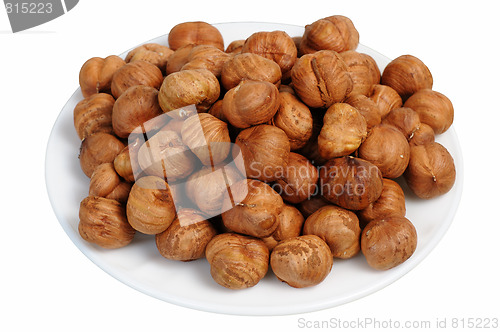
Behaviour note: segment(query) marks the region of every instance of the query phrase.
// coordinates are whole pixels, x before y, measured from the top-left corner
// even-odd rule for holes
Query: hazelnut
[[[231,186],[230,190],[224,193],[224,197],[222,205],[222,219],[225,226],[228,229],[235,232],[261,238],[269,236],[275,231],[279,224],[278,216],[282,211],[284,204],[281,196],[265,183],[257,180],[245,179]]]
[[[384,69],[381,79],[381,83],[391,87],[396,90],[403,100],[407,99],[416,92],[422,89],[431,89],[433,84],[433,78],[431,73],[426,65],[421,60],[414,56],[410,55],[403,55],[391,61]]]
[[[166,77],[161,86],[158,97],[160,106],[168,115],[176,119],[183,119],[187,118],[180,109],[186,106],[194,104],[199,112],[204,112],[208,110],[215,101],[219,98],[220,90],[220,86],[216,77],[209,71],[205,69],[194,69],[190,70],[184,70],[170,74]]]
[[[295,90],[297,94],[304,103],[311,107],[318,108],[322,107],[329,108],[332,104],[344,101],[352,90],[353,84],[346,65],[339,55],[334,51],[323,50],[312,54],[306,54],[298,59],[292,69],[291,74],[291,79]]]
[[[148,174],[163,178],[170,182],[185,178],[193,172],[197,164],[197,157],[183,143],[179,134],[170,130],[162,130],[157,133],[146,141],[139,149],[137,158],[140,168]]]
[[[117,56],[112,55],[105,58],[95,57],[86,61],[81,68],[79,75],[79,82],[84,99],[99,92],[107,93],[111,93],[111,84],[113,76],[117,70],[126,64],[124,60]]]
[[[345,103],[337,103],[329,107],[323,119],[324,123],[318,138],[318,147],[321,157],[327,160],[333,158],[348,155],[357,150],[361,143],[367,137],[367,126],[365,118],[359,113],[357,109]]]
[[[302,148],[296,151],[302,155],[309,159],[314,165],[319,166],[324,164],[327,160],[321,157],[318,146],[318,138],[320,133],[323,126],[323,117],[327,110],[320,109],[316,109],[312,112],[313,120],[312,133],[311,137]]]
[[[361,228],[363,228],[371,221],[377,219],[382,219],[391,216],[405,217],[406,213],[405,197],[404,192],[397,182],[384,178],[383,181],[383,188],[380,197],[374,202],[364,209],[358,212],[358,216]]]
[[[360,94],[351,94],[349,98],[346,99],[345,103],[346,103],[357,109],[360,114],[365,118],[367,125],[367,129],[368,131],[373,127],[381,123],[381,117],[379,108],[377,104],[371,99],[364,95]]]
[[[173,53],[169,58],[166,67],[166,74],[168,75],[174,72],[177,72],[181,70],[181,69],[188,61],[189,56],[191,51],[196,45],[192,44],[188,44],[186,45],[181,47],[174,51]]]
[[[124,179],[129,182],[134,182],[135,180],[134,169],[139,170],[137,156],[140,146],[140,139],[136,139],[129,142],[129,144],[122,149],[119,154],[114,157],[113,164],[114,168],[118,175],[119,175]]]
[[[278,216],[279,223],[277,229],[268,237],[262,239],[270,251],[281,241],[290,238],[296,237],[301,234],[302,228],[304,222],[304,218],[298,209],[291,205],[285,204],[282,211]]]
[[[409,140],[409,144],[412,145],[421,145],[433,142],[435,141],[435,135],[434,131],[432,127],[424,123],[421,123],[418,129],[414,132],[412,137]]]
[[[303,235],[298,237],[286,239],[282,241],[273,249],[270,259],[270,264],[274,273],[279,280],[285,282],[292,287],[299,288],[310,287],[321,283],[328,275],[332,269],[333,259],[331,251],[327,244],[322,239],[315,235]]]
[[[297,153],[290,152],[287,165],[284,169],[283,175],[278,179],[273,187],[277,186],[279,190],[277,190],[285,201],[295,204],[304,201],[313,195],[317,190],[318,172],[315,166],[310,163],[308,159]]]
[[[116,172],[112,163],[104,163],[98,166],[97,166],[90,179],[89,196],[96,196],[108,198],[116,200],[121,203],[126,203],[131,188],[131,184],[122,180]]]
[[[217,28],[205,22],[197,21],[193,22],[186,22],[175,25],[170,31],[168,35],[168,43],[170,48],[175,51],[181,47],[189,44],[202,45],[211,45],[221,50],[224,50],[224,43],[222,35]]]
[[[268,270],[269,260],[269,251],[262,240],[238,234],[228,233],[217,235],[208,243],[205,254],[210,266],[210,272],[213,279],[220,285],[230,289],[242,289],[255,286],[266,274]]]
[[[275,115],[280,105],[279,92],[275,85],[271,83],[263,81],[243,80],[238,85],[227,92],[224,97],[222,106],[222,110],[226,119],[234,126],[238,128],[247,128],[252,126],[269,122]]]
[[[353,88],[350,94],[357,94],[368,95],[373,85],[379,83],[381,78],[381,74],[377,64],[373,58],[369,54],[361,53],[352,50],[339,53],[340,57],[345,61],[349,74],[353,82]]]
[[[409,140],[413,137],[414,133],[418,130],[421,124],[419,116],[415,111],[409,108],[404,107],[394,109],[386,116],[382,122],[384,124],[391,125],[398,129],[399,131],[403,133],[407,140]]]
[[[123,138],[127,138],[136,128],[141,126],[145,122],[163,114],[163,113],[158,103],[158,91],[152,87],[141,85],[137,85],[131,87],[124,91],[116,101],[113,108],[112,121],[113,129],[116,135]]]
[[[221,212],[224,194],[236,183],[244,179],[243,177],[236,168],[229,165],[220,165],[216,166],[205,166],[198,171],[194,173],[186,180],[185,185],[186,195],[202,212],[210,216],[215,216],[220,214]]]
[[[383,184],[382,175],[378,167],[367,161],[362,159],[349,156],[332,159],[320,168],[319,176],[320,178],[320,186],[323,197],[329,201],[346,209],[353,210],[362,210],[378,199],[382,191]]]
[[[205,250],[207,245],[210,241],[217,233],[213,225],[198,211],[191,209],[182,209],[178,211],[177,216],[168,228],[161,233],[155,235],[155,240],[157,248],[161,255],[166,258],[171,260],[186,261],[196,260],[205,256]]]
[[[128,53],[125,59],[126,63],[140,60],[148,62],[156,66],[163,72],[165,72],[168,59],[175,52],[169,48],[169,47],[155,43],[147,43],[142,45],[135,48]]]
[[[378,270],[387,270],[399,265],[407,260],[415,251],[417,244],[417,235],[416,230],[412,223],[407,218],[395,216],[371,221],[364,229],[361,236],[361,249],[369,265]]]
[[[163,76],[161,70],[154,65],[145,61],[140,60],[131,62],[119,68],[114,75],[111,84],[111,92],[116,99],[130,87],[137,85],[143,85],[152,87],[158,89],[163,81]]]
[[[78,230],[81,237],[88,242],[94,243],[104,248],[111,249],[120,248],[129,244],[134,239],[135,231],[128,223],[125,211],[125,207],[116,200],[99,197],[90,196],[83,199],[80,204],[79,213],[79,219]]]
[[[330,205],[332,204],[320,195],[316,196],[310,197],[310,198],[299,203],[298,207],[304,218],[307,218],[319,209],[324,206]]]
[[[410,147],[406,138],[398,129],[392,126],[384,124],[380,124],[372,128],[365,141],[359,146],[358,153],[359,157],[370,162],[378,167],[385,178],[397,178],[403,174],[409,162],[410,154]]]
[[[284,131],[276,127],[269,125],[259,125],[241,131],[234,142],[238,147],[233,149],[233,158],[235,159],[240,152],[244,162],[246,177],[270,182],[278,179],[286,166],[288,161],[290,150],[290,146],[288,138]]]
[[[356,49],[359,42],[359,34],[350,19],[344,16],[338,15],[334,15],[316,21],[309,25],[306,25],[304,33],[299,46],[301,53],[304,54],[313,53],[320,50],[332,50],[338,52],[342,52]]]
[[[228,123],[228,121],[224,115],[222,107],[223,101],[221,98],[220,100],[218,100],[212,105],[208,111],[208,114],[210,114],[215,117],[227,123]]]
[[[252,53],[242,53],[234,56],[223,64],[221,75],[221,83],[225,89],[229,90],[237,86],[244,79],[269,82],[279,87],[281,80],[281,69],[277,63],[260,55]]]
[[[429,199],[445,194],[452,188],[455,182],[456,174],[455,164],[453,158],[446,148],[437,142],[433,142],[423,145],[411,146],[410,159],[409,164],[404,174],[404,176],[411,190],[420,198]]]
[[[74,109],[74,126],[78,135],[81,140],[96,132],[113,133],[112,122],[112,111],[115,100],[111,95],[104,93],[96,93],[80,101]]]
[[[81,144],[79,158],[82,171],[90,178],[96,167],[101,164],[113,162],[115,157],[117,156],[124,147],[124,144],[117,138],[113,135],[102,132],[97,132],[85,138]]]
[[[353,212],[333,205],[329,205],[321,208],[308,217],[304,224],[303,235],[316,235],[326,242],[330,248],[334,258],[348,259],[356,255],[360,250],[359,244],[361,231],[358,218]]]
[[[392,88],[388,86],[379,84],[374,84],[368,94],[368,96],[379,108],[381,119],[385,118],[392,110],[397,108],[402,107],[403,103],[401,98],[399,94]]]
[[[405,102],[404,107],[409,107],[419,114],[420,121],[432,127],[436,134],[440,134],[448,130],[448,128],[452,125],[454,117],[454,109],[450,100],[444,95],[436,91],[429,89],[423,89],[416,92]]]
[[[220,78],[223,66],[226,62],[232,58],[232,56],[213,46],[207,45],[197,45],[191,49],[187,57],[187,62],[181,68],[181,70],[198,69],[206,69],[208,70],[217,77]]]
[[[132,187],[129,196],[126,207],[126,212],[128,220],[131,226],[138,231],[145,234],[157,234],[162,232],[170,226],[176,215],[175,207],[171,193],[168,184],[161,178],[153,176],[145,176],[137,180]]]
[[[244,53],[252,53],[257,54],[274,61],[280,66],[282,74],[289,71],[293,66],[297,58],[297,49],[293,40],[285,31],[270,31],[272,32],[261,31],[262,32],[257,32],[248,37],[243,45],[241,52]]]
[[[306,145],[307,141],[311,138],[313,129],[313,118],[311,112],[308,107],[297,98],[294,94],[287,92],[279,92],[279,102],[280,102],[278,110],[272,120],[273,125],[283,130],[288,136],[290,143],[290,150],[297,150]]]
[[[227,46],[225,52],[228,53],[237,54],[241,53],[241,51],[242,47],[245,42],[245,40],[234,40]]]
[[[201,113],[196,115],[192,116],[185,120],[182,126],[181,131],[182,140],[201,161],[205,165],[216,165],[225,160],[229,153],[231,148],[231,140],[229,134],[228,128],[226,123],[207,113]]]

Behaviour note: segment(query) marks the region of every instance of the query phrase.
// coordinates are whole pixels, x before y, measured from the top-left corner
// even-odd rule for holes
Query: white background
[[[333,319],[354,320],[370,317],[382,320],[412,321],[445,319],[451,331],[451,318],[500,318],[498,246],[500,232],[498,208],[498,146],[500,69],[497,43],[500,23],[494,6],[495,2],[425,1],[259,1],[205,1],[201,2],[145,0],[135,2],[82,0],[73,10],[58,19],[25,32],[11,34],[5,10],[0,9],[0,59],[1,169],[0,304],[0,331],[85,331],[156,331],[216,329],[220,331],[281,331],[301,330],[299,322],[313,322]],[[434,89],[447,95],[454,102],[456,119],[454,127],[460,137],[465,163],[465,185],[461,203],[453,224],[443,239],[425,260],[397,282],[369,296],[338,307],[307,314],[275,317],[243,317],[201,312],[165,303],[133,290],[105,273],[86,258],[67,237],[52,211],[45,188],[44,169],[45,150],[51,128],[64,104],[78,86],[78,72],[84,61],[91,57],[118,54],[140,43],[166,33],[177,23],[198,20],[214,23],[236,21],[264,21],[304,25],[323,17],[340,13],[351,18],[360,33],[360,42],[391,58],[404,54],[414,54],[427,64],[434,76]]]

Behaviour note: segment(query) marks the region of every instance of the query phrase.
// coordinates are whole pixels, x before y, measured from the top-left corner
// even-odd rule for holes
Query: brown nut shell
[[[377,64],[373,58],[369,55],[352,50],[348,51],[339,53],[339,54],[346,64],[350,76],[353,82],[353,88],[351,92],[351,95],[357,94],[368,95],[373,85],[379,83],[381,78],[381,74]]]
[[[235,87],[243,80],[248,79],[248,80],[263,81],[269,82],[279,87],[281,80],[281,69],[277,63],[269,59],[254,53],[242,53],[236,55],[223,64],[221,75],[221,83],[227,91]]]
[[[417,233],[415,228],[409,220],[403,217],[388,217],[371,221],[364,229],[361,236],[361,249],[369,265],[378,270],[387,270],[392,268],[401,264],[411,257],[415,251],[417,246]]]
[[[138,231],[145,234],[157,234],[162,232],[168,228],[176,216],[176,211],[172,196],[168,184],[161,178],[153,176],[146,176],[137,180],[132,187],[129,196],[126,207],[127,218],[131,226]]]
[[[388,86],[379,84],[374,84],[367,96],[379,107],[380,115],[381,119],[383,119],[394,109],[402,107],[403,103],[401,96],[392,88]]]
[[[365,118],[367,126],[368,131],[373,127],[381,123],[382,119],[381,120],[380,110],[377,104],[371,99],[364,95],[360,94],[352,94],[346,99],[345,103],[346,103],[357,109],[360,114]]]
[[[398,129],[389,125],[381,124],[372,128],[366,139],[360,146],[358,150],[358,157],[368,161],[377,166],[380,170],[384,178],[397,178],[403,174],[409,162],[410,156],[410,147],[406,138]]]
[[[161,71],[157,66],[145,61],[139,60],[137,61],[131,62],[119,68],[113,76],[111,84],[111,89],[112,95],[116,98],[118,98],[129,88],[136,85],[143,85],[152,87],[158,90],[163,81],[163,76]]]
[[[410,108],[404,107],[394,109],[383,119],[382,123],[393,126],[403,133],[407,140],[409,140],[413,137],[414,133],[418,130],[421,124],[419,116],[415,111]]]
[[[168,228],[155,236],[155,240],[157,248],[161,255],[166,258],[171,260],[186,261],[196,260],[205,256],[205,250],[207,245],[210,241],[217,233],[214,226],[198,211],[191,209],[182,209],[178,211],[177,216]]]
[[[334,258],[348,259],[356,255],[360,250],[359,244],[361,231],[358,218],[353,212],[333,205],[329,205],[321,208],[308,217],[304,224],[303,233],[305,235],[309,234],[318,236],[327,243],[331,250]]]
[[[200,21],[196,21],[192,22],[185,22],[175,25],[170,31],[168,35],[168,43],[170,48],[175,51],[181,47],[189,44],[200,45],[211,45],[216,47],[221,50],[224,50],[224,41],[222,36],[218,29],[208,23]]]
[[[328,275],[332,269],[333,261],[332,253],[328,246],[322,239],[315,235],[303,235],[301,236],[287,239],[280,242],[273,250],[271,254],[270,263],[272,269],[277,278],[281,281],[285,282],[292,287],[299,288],[310,287],[321,283]]]
[[[140,60],[148,62],[156,66],[163,72],[165,72],[166,67],[168,59],[175,52],[169,48],[169,47],[155,43],[147,43],[142,45],[135,48],[128,53],[125,59],[126,62],[132,62]]]
[[[230,289],[242,289],[255,286],[267,273],[269,264],[269,251],[262,240],[238,234],[230,233],[224,233],[216,236],[210,241],[206,248],[206,258],[210,265],[210,272],[213,279],[219,284]]]
[[[225,52],[228,53],[236,54],[240,54],[241,52],[242,47],[245,42],[244,38],[239,40],[235,40],[229,43],[229,44],[226,48]]]
[[[301,213],[298,209],[291,205],[285,204],[282,211],[279,215],[279,224],[276,230],[268,237],[262,239],[270,250],[271,250],[281,241],[286,239],[295,237],[300,236],[304,222],[304,218]]]
[[[96,196],[114,199],[121,203],[126,203],[132,185],[122,180],[116,172],[112,163],[104,163],[98,166],[97,166],[91,177],[89,188],[89,196]]]
[[[362,210],[378,199],[382,191],[383,186],[382,175],[378,167],[367,161],[362,159],[349,156],[332,159],[320,168],[320,185],[322,196],[329,201],[346,209],[353,210]]]
[[[97,132],[87,137],[82,141],[80,149],[79,158],[81,168],[85,175],[86,175],[90,178],[96,167],[101,164],[113,162],[115,158],[125,146],[116,136],[107,133]]]
[[[416,92],[405,102],[404,106],[412,109],[419,114],[420,121],[432,127],[435,133],[436,134],[440,134],[448,130],[452,124],[454,119],[454,109],[450,100],[444,94],[428,89],[423,89]]]
[[[129,142],[129,144],[121,150],[119,154],[114,158],[113,163],[114,168],[118,175],[119,175],[125,180],[129,182],[135,182],[134,168],[138,169],[139,168],[137,159],[137,155],[140,145],[138,138],[136,140]]]
[[[181,70],[200,69],[204,69],[208,70],[218,78],[220,78],[222,69],[225,63],[233,57],[229,54],[228,54],[213,46],[207,45],[197,45],[191,49],[187,57],[187,61],[181,68]]]
[[[311,197],[310,198],[300,203],[299,203],[298,207],[304,218],[307,218],[322,207],[325,206],[330,205],[332,204],[320,195],[315,196]]]
[[[113,133],[112,122],[112,112],[115,101],[111,95],[104,93],[96,93],[80,101],[74,109],[74,125],[80,139],[83,139],[96,132]]]
[[[174,51],[174,52],[169,58],[166,67],[166,74],[168,75],[174,72],[180,71],[183,66],[189,61],[189,56],[192,49],[197,45],[193,44],[188,44],[181,47]]]
[[[117,70],[126,64],[124,60],[114,54],[105,58],[94,57],[86,61],[81,68],[79,75],[79,82],[83,96],[86,98],[94,94],[101,93],[111,93],[111,84],[113,76]]]
[[[410,145],[421,145],[434,142],[435,140],[435,135],[434,131],[432,127],[424,123],[421,123],[418,129],[414,132],[412,137],[408,141]]]
[[[350,19],[341,15],[334,15],[316,21],[309,25],[306,25],[304,34],[301,39],[299,48],[302,54],[313,53],[320,50],[332,50],[338,52],[342,52],[356,49],[359,42],[359,34]]]
[[[90,196],[83,199],[80,204],[78,230],[81,237],[88,242],[94,243],[104,248],[111,249],[121,248],[129,244],[134,239],[135,231],[128,223],[125,211],[125,207],[116,200],[100,197]]]
[[[432,89],[433,83],[433,78],[431,73],[426,65],[421,60],[414,56],[410,55],[403,55],[391,61],[385,68],[382,75],[381,82],[383,84],[391,87],[396,90],[403,100],[407,99],[416,92],[422,89]]]
[[[418,197],[428,199],[436,197],[444,194],[451,190],[455,182],[456,176],[456,170],[453,158],[446,148],[437,142],[432,142],[424,145],[412,146],[409,164],[404,174],[407,183],[410,188]]]
[[[225,193],[222,208],[222,219],[225,226],[228,229],[235,232],[261,238],[269,236],[275,231],[279,224],[279,215],[282,211],[284,204],[281,196],[265,183],[257,180],[245,179],[234,184],[230,189],[230,191]]]

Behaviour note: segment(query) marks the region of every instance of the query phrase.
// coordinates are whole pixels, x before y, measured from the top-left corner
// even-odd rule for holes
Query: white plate
[[[407,195],[407,216],[414,224],[418,233],[418,246],[413,256],[402,265],[387,271],[376,271],[368,266],[362,254],[345,261],[335,260],[331,274],[320,284],[312,288],[296,289],[278,281],[271,272],[253,288],[235,291],[224,288],[213,281],[209,272],[209,265],[205,259],[192,262],[175,262],[163,258],[156,249],[154,237],[138,234],[129,246],[114,250],[105,250],[83,240],[77,231],[79,203],[88,193],[89,180],[81,171],[78,159],[80,142],[73,126],[73,108],[83,98],[79,87],[65,105],[55,123],[50,136],[46,153],[46,184],[51,203],[57,217],[64,230],[78,248],[92,261],[107,273],[133,288],[156,298],[178,305],[211,312],[246,315],[277,315],[303,313],[332,307],[352,301],[374,292],[390,284],[408,272],[426,257],[444,235],[452,221],[460,200],[463,184],[463,164],[459,142],[453,127],[435,139],[450,150],[456,164],[457,176],[455,185],[449,193],[433,200],[418,200],[408,189],[405,184],[401,182]],[[284,30],[292,37],[302,35],[304,27],[269,23],[224,23],[214,25],[222,32],[226,45],[233,40],[246,38],[256,31]],[[377,62],[382,71],[390,60],[369,48],[359,44],[358,51],[370,54]],[[167,45],[167,35],[148,41]]]

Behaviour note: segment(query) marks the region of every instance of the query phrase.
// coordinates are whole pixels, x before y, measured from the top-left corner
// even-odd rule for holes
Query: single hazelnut
[[[280,105],[279,92],[275,85],[271,83],[263,81],[243,80],[238,85],[227,92],[224,97],[222,106],[222,110],[226,119],[234,126],[238,128],[248,128],[248,127],[269,122],[275,115]]]
[[[79,75],[79,82],[84,99],[96,93],[111,93],[111,84],[113,76],[117,70],[126,64],[124,60],[117,56],[112,55],[105,58],[95,57],[86,61],[81,68]]]
[[[423,145],[411,146],[410,159],[409,164],[404,174],[407,183],[411,190],[420,198],[428,199],[436,197],[444,194],[451,190],[455,182],[456,176],[456,171],[453,158],[446,148],[437,142],[434,142]]]
[[[236,183],[244,179],[243,177],[236,168],[231,165],[219,165],[217,166],[205,166],[198,171],[192,174],[185,182],[185,188],[187,197],[204,213],[210,216],[215,216],[221,214],[224,194]]]
[[[367,96],[379,107],[380,115],[381,119],[383,119],[394,109],[402,107],[403,103],[401,98],[399,94],[392,88],[388,86],[379,84],[374,84]]]
[[[316,167],[311,164],[308,159],[301,155],[296,153],[290,152],[287,165],[284,169],[283,174],[275,183],[273,186],[286,202],[295,204],[299,203],[309,198],[317,191],[318,173]]]
[[[168,59],[175,52],[169,48],[169,47],[155,43],[147,43],[142,45],[135,48],[128,53],[125,59],[126,63],[140,60],[148,62],[156,66],[163,72],[165,72]]]
[[[290,143],[290,150],[297,150],[306,145],[307,141],[311,138],[313,130],[313,118],[311,112],[308,107],[297,98],[294,94],[287,92],[279,92],[279,102],[280,102],[278,110],[271,121],[273,125],[283,130],[288,136]]]
[[[184,261],[192,261],[204,257],[206,246],[217,233],[214,226],[198,211],[191,209],[182,209],[178,211],[177,216],[168,228],[164,231],[155,235],[155,240],[158,251],[164,257],[171,260]]]
[[[421,124],[419,116],[415,111],[409,108],[405,107],[401,107],[392,110],[382,121],[383,124],[391,125],[398,129],[402,133],[403,133],[407,140],[409,140],[413,137],[414,133],[418,130]]]
[[[222,36],[218,29],[208,23],[199,21],[193,22],[185,22],[175,25],[170,31],[168,35],[168,43],[170,48],[174,51],[183,46],[188,44],[203,45],[211,45],[216,47],[221,50],[224,50],[224,41]]]
[[[284,131],[276,127],[269,125],[259,125],[244,130],[240,132],[235,141],[237,147],[233,148],[233,158],[235,159],[240,152],[244,162],[246,177],[270,182],[278,179],[281,175],[288,162],[290,150],[289,140]]]
[[[364,95],[360,94],[351,94],[349,98],[346,99],[345,103],[346,103],[357,109],[360,114],[365,118],[367,125],[367,129],[368,131],[373,127],[381,123],[382,119],[381,118],[380,111],[378,105],[371,99]]]
[[[279,223],[277,229],[268,237],[262,239],[267,246],[270,251],[281,241],[286,239],[295,237],[300,236],[304,222],[304,218],[298,209],[291,205],[285,204],[282,211],[278,216]]]
[[[318,138],[318,147],[321,157],[328,160],[332,158],[348,155],[357,150],[367,135],[367,125],[365,119],[357,109],[345,103],[336,103],[329,107],[323,119],[324,123]]]
[[[421,145],[433,142],[435,141],[435,135],[434,131],[432,127],[424,123],[421,123],[418,129],[414,132],[412,137],[409,140],[410,147],[412,145]]]
[[[241,52],[244,53],[252,53],[257,54],[274,61],[280,66],[282,74],[289,71],[293,66],[297,58],[297,50],[293,40],[285,31],[272,31],[270,32],[262,31],[254,33],[249,37],[248,37],[243,45]]]
[[[280,242],[273,250],[271,254],[270,261],[271,268],[278,279],[292,287],[299,288],[310,287],[321,283],[328,275],[332,269],[333,261],[333,257],[330,248],[322,239],[315,235],[303,235],[298,237],[286,239]]]
[[[432,89],[433,83],[433,78],[431,73],[426,65],[421,60],[414,56],[410,55],[403,55],[391,61],[384,69],[381,79],[381,84],[389,86],[396,90],[403,100],[407,99],[416,92],[422,89]]]
[[[153,176],[145,176],[137,180],[132,187],[129,196],[126,207],[127,218],[131,226],[138,231],[145,234],[157,234],[162,232],[170,226],[176,215],[176,211],[172,196],[168,184],[161,178]]]
[[[383,178],[383,188],[380,197],[363,210],[358,211],[358,216],[360,223],[360,227],[363,228],[372,220],[381,219],[392,216],[405,217],[406,213],[405,197],[403,189],[399,185],[398,183],[390,179]]]
[[[260,55],[252,53],[242,53],[234,56],[223,64],[221,74],[221,84],[227,91],[235,87],[243,80],[248,79],[248,80],[263,81],[269,82],[279,87],[281,80],[281,69],[277,63]]]
[[[364,229],[361,236],[361,249],[369,265],[378,270],[387,270],[399,265],[412,256],[416,249],[417,243],[417,233],[413,224],[407,218],[395,216],[371,221]]]
[[[241,52],[242,47],[245,42],[245,40],[243,39],[241,40],[235,40],[229,43],[229,44],[226,48],[225,52],[228,53],[236,54],[240,54]]]
[[[319,237],[327,243],[331,250],[334,258],[348,259],[356,255],[360,250],[359,244],[361,231],[358,218],[353,212],[333,205],[329,205],[321,208],[308,217],[304,224],[303,235],[315,235]]]
[[[334,51],[323,50],[312,54],[306,54],[298,59],[292,69],[291,74],[291,78],[295,91],[302,101],[310,107],[317,108],[321,107],[326,108],[330,107],[332,104],[344,101],[352,91],[353,83],[347,69],[346,65],[340,56]]]
[[[373,85],[379,83],[381,78],[381,73],[375,60],[369,55],[351,50],[340,53],[339,54],[346,64],[350,76],[353,82],[353,88],[350,95],[357,94],[368,95]]]
[[[245,179],[234,184],[224,193],[224,197],[222,205],[222,219],[225,226],[228,229],[235,232],[260,238],[267,237],[275,231],[279,224],[279,215],[282,211],[284,204],[281,196],[265,183],[257,180]]]
[[[208,70],[218,78],[220,78],[222,69],[224,64],[232,58],[231,55],[213,46],[207,45],[198,45],[193,47],[188,55],[186,64],[181,67],[181,70],[200,69],[204,69]]]
[[[201,161],[205,165],[215,166],[225,160],[231,149],[231,140],[229,134],[228,128],[226,123],[207,113],[201,113],[190,117],[185,120],[181,129],[181,134],[182,140]]]
[[[255,286],[267,273],[269,264],[269,250],[262,240],[238,234],[230,233],[223,233],[215,236],[207,245],[205,254],[210,266],[210,272],[213,279],[220,285],[230,289],[243,289]]]
[[[112,122],[112,111],[115,100],[111,95],[104,93],[96,93],[80,101],[74,109],[74,125],[78,135],[81,140],[96,132],[113,133]]]
[[[117,98],[129,88],[136,85],[143,85],[152,87],[158,90],[163,81],[163,76],[161,70],[156,66],[146,61],[138,60],[139,61],[130,62],[118,69],[113,77],[111,84],[111,91],[114,97]]]
[[[131,87],[124,91],[116,101],[113,108],[112,121],[113,129],[116,135],[123,138],[127,138],[136,128],[141,126],[145,122],[163,114],[163,112],[158,103],[158,90],[152,87],[141,85],[137,85]]]
[[[378,167],[385,178],[397,178],[403,174],[409,162],[410,156],[410,147],[406,138],[398,129],[392,126],[384,124],[380,124],[372,128],[366,139],[360,146],[357,152],[359,157],[370,162]]]
[[[191,50],[197,45],[194,44],[188,44],[186,45],[181,47],[174,51],[174,52],[169,58],[166,67],[166,74],[168,75],[174,72],[177,72],[181,70],[181,69],[188,61]]]
[[[302,54],[306,54],[313,53],[320,50],[332,50],[338,52],[342,52],[356,49],[359,42],[359,34],[351,20],[345,16],[339,15],[334,15],[316,21],[309,25],[306,25],[304,34],[301,40],[299,48]]]
[[[120,176],[124,179],[129,182],[135,182],[135,177],[134,170],[139,170],[138,160],[137,156],[140,146],[140,139],[130,140],[128,145],[123,148],[118,155],[116,155],[113,161],[113,165],[116,172]]]
[[[320,195],[315,195],[317,196],[313,196],[308,199],[301,202],[298,206],[299,210],[305,218],[307,218],[322,207],[324,206],[331,205],[331,203],[324,198],[324,197]]]
[[[324,165],[320,169],[319,175],[320,179],[320,187],[323,197],[329,201],[346,209],[353,210],[362,210],[378,199],[382,191],[383,186],[382,175],[378,167],[367,161],[362,159],[349,156],[336,158],[330,160]]]
[[[126,203],[132,185],[120,178],[116,172],[112,163],[103,163],[96,167],[90,179],[89,196],[98,196],[116,200],[121,203]]]
[[[436,134],[440,134],[448,130],[451,125],[452,125],[454,117],[454,109],[450,100],[444,94],[428,89],[423,89],[416,92],[405,102],[404,107],[409,107],[419,114],[420,121],[432,127],[435,133]]]
[[[165,113],[174,118],[179,119],[184,119],[189,116],[178,110],[189,105],[195,105],[198,112],[204,112],[208,110],[215,101],[219,98],[220,90],[220,86],[216,77],[209,71],[205,69],[194,69],[190,70],[184,70],[170,74],[164,80],[160,88],[158,97],[160,106]]]
[[[80,149],[79,158],[81,168],[85,175],[86,175],[90,178],[96,167],[101,164],[113,162],[115,158],[125,146],[116,136],[102,132],[97,132],[87,137],[82,141]]]
[[[79,219],[78,230],[81,237],[88,242],[94,243],[103,248],[112,249],[120,248],[130,244],[134,237],[135,231],[128,223],[125,211],[125,207],[116,200],[100,197],[90,196],[83,199],[80,204],[79,213]]]
[[[228,121],[224,115],[222,107],[223,101],[223,99],[219,99],[221,100],[218,100],[212,105],[208,111],[208,113],[222,121],[228,123]]]

